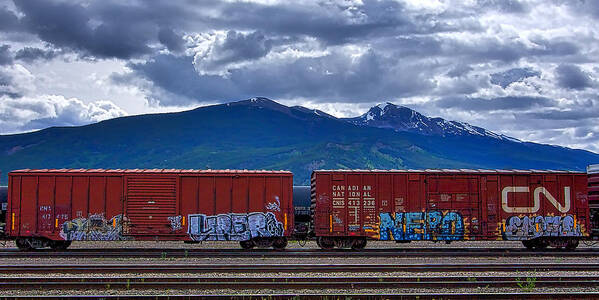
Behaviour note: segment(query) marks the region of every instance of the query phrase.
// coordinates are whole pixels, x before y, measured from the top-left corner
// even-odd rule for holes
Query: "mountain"
[[[406,119],[427,122],[429,127],[412,125],[389,119],[389,123],[381,128],[336,118],[321,111],[298,107],[289,107],[265,98],[253,98],[247,100],[198,108],[184,112],[142,115],[118,118],[78,127],[54,127],[30,133],[0,136],[0,185],[7,183],[7,171],[25,168],[131,168],[248,169],[292,170],[295,184],[308,184],[311,170],[319,169],[494,168],[583,170],[589,163],[599,163],[599,155],[588,151],[517,141],[485,134],[449,134],[458,131],[460,125],[448,122],[457,126],[443,132],[426,129],[416,131],[416,127],[428,128],[436,122],[421,115]],[[382,115],[390,114],[391,106],[381,108]],[[413,128],[409,132],[398,128]]]
[[[373,107],[366,113],[361,116],[353,118],[345,118],[344,120],[356,125],[392,129],[396,131],[411,132],[426,135],[448,136],[449,135],[466,136],[470,135],[490,137],[502,140],[509,140],[519,142],[517,139],[494,133],[483,128],[471,125],[467,123],[446,120],[441,118],[431,118],[423,115],[409,108],[402,106],[398,106],[388,102]]]

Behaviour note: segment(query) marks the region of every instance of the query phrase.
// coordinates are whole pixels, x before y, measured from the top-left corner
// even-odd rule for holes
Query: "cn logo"
[[[527,186],[508,186],[502,189],[502,208],[505,212],[510,213],[536,213],[540,208],[540,194],[543,194],[553,206],[557,208],[559,212],[564,213],[569,212],[571,203],[570,194],[570,187],[564,187],[564,203],[563,207],[544,187],[539,187],[535,188],[534,193],[534,205],[531,207],[512,207],[508,206],[508,193],[529,193],[531,189]]]

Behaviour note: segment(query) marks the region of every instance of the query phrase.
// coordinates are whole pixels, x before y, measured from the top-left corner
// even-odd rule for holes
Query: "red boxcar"
[[[283,171],[187,170],[20,170],[9,173],[9,197],[7,213],[7,235],[15,238],[18,246],[25,249],[46,247],[65,248],[74,240],[181,240],[185,241],[226,240],[240,241],[243,247],[250,248],[254,246],[284,248],[287,243],[286,238],[293,232],[292,173]]]
[[[418,170],[364,171],[360,170],[336,171],[313,171],[311,179],[312,191],[313,229],[322,248],[343,247],[364,248],[367,239],[390,240],[405,242],[416,240],[444,241],[469,240],[520,240],[529,248],[544,248],[548,246],[574,248],[578,245],[578,240],[590,235],[589,209],[587,199],[587,178],[586,173],[553,171],[519,170]]]

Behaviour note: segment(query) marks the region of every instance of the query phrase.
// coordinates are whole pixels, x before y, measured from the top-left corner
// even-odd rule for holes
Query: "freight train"
[[[129,170],[79,169],[41,170],[21,170],[10,172],[8,188],[1,188],[0,238],[14,239],[18,248],[25,250],[44,248],[65,249],[74,241],[159,240],[193,243],[205,241],[238,241],[244,249],[272,247],[281,250],[285,248],[289,239],[314,239],[322,249],[342,248],[363,249],[369,240],[394,241],[401,244],[416,241],[445,242],[479,240],[521,241],[526,248],[540,250],[549,247],[575,249],[581,240],[599,239],[599,164],[588,167],[587,173],[566,171],[534,170],[431,169],[427,170],[318,170],[312,172],[310,187],[293,187],[293,173],[285,171],[141,169]]]
[[[0,239],[4,239],[6,238],[5,233],[5,226],[7,203],[8,191],[8,187],[6,186],[0,186]]]

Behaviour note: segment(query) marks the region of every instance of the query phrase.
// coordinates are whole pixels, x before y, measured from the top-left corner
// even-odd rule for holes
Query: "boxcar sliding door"
[[[177,197],[178,183],[178,176],[135,175],[137,176],[126,176],[126,193],[125,214],[129,222],[129,235],[158,235],[171,233],[170,221],[168,217],[177,215],[178,209]]]
[[[445,239],[455,240],[462,239],[467,239],[479,235],[481,230],[480,221],[479,176],[457,175],[444,175],[429,175],[427,179],[427,211],[438,213],[441,219],[438,228],[443,234]]]

